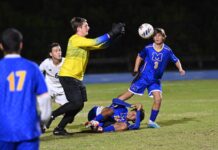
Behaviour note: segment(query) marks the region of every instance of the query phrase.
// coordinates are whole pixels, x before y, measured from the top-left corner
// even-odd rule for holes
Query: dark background
[[[177,0],[101,0],[61,0],[1,0],[0,5],[0,32],[9,27],[14,27],[20,30],[24,36],[24,48],[22,52],[23,56],[39,63],[47,57],[49,43],[56,41],[60,43],[65,54],[67,42],[72,33],[69,21],[72,17],[77,16],[86,18],[91,28],[89,37],[93,38],[103,34],[109,31],[113,22],[126,22],[126,33],[124,37],[105,50],[102,51],[92,52],[87,72],[90,73],[115,72],[124,72],[131,71],[133,67],[135,58],[137,54],[144,46],[152,41],[141,39],[138,35],[137,30],[140,25],[145,22],[152,24],[155,27],[161,27],[165,29],[167,36],[166,44],[170,46],[182,62],[186,70],[207,69],[218,69],[218,50],[217,46],[218,34],[218,12],[216,0],[199,1]],[[175,67],[171,64],[168,69],[175,69]],[[1,53],[1,57],[4,55]]]

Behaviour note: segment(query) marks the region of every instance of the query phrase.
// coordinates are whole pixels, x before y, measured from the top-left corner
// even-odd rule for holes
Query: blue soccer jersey
[[[114,121],[123,122],[127,122],[127,119],[126,119],[128,111],[127,107],[126,107],[122,105],[112,104],[109,108],[113,109],[113,113],[114,112],[112,116],[110,118],[114,120]]]
[[[179,60],[178,59],[174,54],[170,48],[165,44],[163,46],[162,50],[159,52],[157,52],[154,48],[154,44],[151,44],[147,46],[139,53],[139,55],[144,61],[144,66],[143,64],[140,68],[140,72],[142,77],[149,81],[153,81],[156,80],[161,79],[169,61],[175,63]]]
[[[1,88],[0,95],[0,141],[9,141],[13,142],[27,140],[35,138],[40,136],[39,116],[37,112],[37,105],[36,96],[47,92],[47,88],[43,76],[39,70],[37,65],[34,63],[17,55],[7,55],[2,59],[0,61],[0,90]]]

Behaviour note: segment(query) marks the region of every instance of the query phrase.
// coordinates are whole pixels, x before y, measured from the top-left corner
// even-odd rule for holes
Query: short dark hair
[[[1,37],[1,41],[4,51],[8,53],[14,52],[18,52],[20,49],[20,44],[23,40],[23,36],[22,36],[21,32],[14,28],[9,28],[5,30],[2,33]]]
[[[49,52],[51,52],[53,47],[60,46],[60,44],[56,42],[54,42],[50,44],[49,47]]]
[[[144,110],[145,109],[141,109],[140,112],[140,121],[144,120],[145,115]],[[130,111],[136,111],[137,113],[137,109],[135,108]]]
[[[158,33],[160,33],[165,39],[167,37],[165,32],[163,28],[155,28],[154,31],[153,37],[154,36]]]
[[[84,18],[78,17],[73,17],[70,22],[73,29],[73,32],[76,33],[77,32],[77,28],[82,26],[83,23],[88,21]]]

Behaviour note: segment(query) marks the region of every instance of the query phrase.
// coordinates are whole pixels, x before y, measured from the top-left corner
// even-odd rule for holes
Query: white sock
[[[155,123],[153,121],[149,120],[149,124]]]

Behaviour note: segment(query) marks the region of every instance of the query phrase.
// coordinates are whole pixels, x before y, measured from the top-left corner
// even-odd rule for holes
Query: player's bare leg
[[[160,106],[161,108],[162,96],[160,91],[155,91],[153,92],[152,93],[154,101],[152,107],[150,118],[148,125],[149,128],[160,128],[160,126],[156,123],[155,122],[157,116],[159,112]]]
[[[117,97],[120,98],[118,99],[124,100],[124,101],[129,99],[130,98],[135,94],[131,93],[133,92],[127,91]]]
[[[153,104],[152,109],[157,110],[159,110],[161,106],[162,98],[161,92],[159,91],[155,91],[151,94],[153,94],[153,98],[154,100]]]

